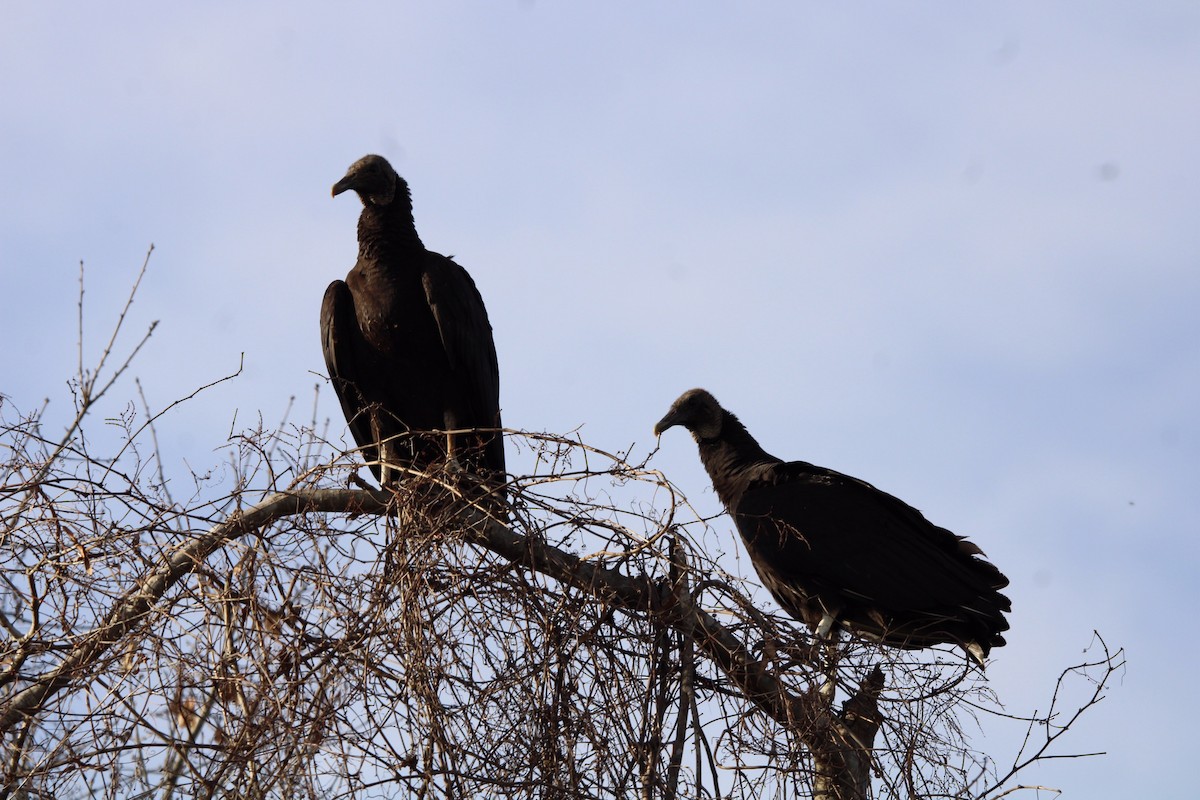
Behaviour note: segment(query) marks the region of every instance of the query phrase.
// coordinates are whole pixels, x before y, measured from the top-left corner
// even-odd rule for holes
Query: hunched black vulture
[[[332,188],[332,196],[353,189],[364,204],[358,223],[359,258],[344,281],[334,280],[324,294],[321,312],[321,336],[327,369],[354,437],[377,480],[384,486],[398,481],[397,468],[423,469],[450,456],[460,468],[483,474],[504,472],[503,436],[494,431],[461,433],[450,437],[407,434],[432,430],[495,429],[500,427],[498,363],[488,316],[482,298],[468,273],[453,260],[425,248],[415,230],[409,186],[382,156],[368,155],[355,162]]]
[[[681,395],[654,428],[656,436],[678,424],[691,431],[716,493],[736,523],[751,560],[764,585],[787,612],[825,637],[836,624],[896,648],[917,649],[944,643],[960,645],[981,665],[992,647],[1004,645],[1003,631],[1009,627],[1003,613],[1011,610],[1010,600],[998,591],[1009,582],[973,543],[929,522],[918,510],[861,480],[801,461],[785,462],[765,452],[738,419],[704,389],[693,389]]]

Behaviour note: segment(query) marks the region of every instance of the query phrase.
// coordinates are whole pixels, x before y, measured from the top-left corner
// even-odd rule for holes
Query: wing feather
[[[798,583],[869,600],[886,609],[925,611],[953,608],[977,598],[981,592],[1003,588],[1008,582],[991,563],[974,557],[981,551],[971,542],[929,522],[917,509],[861,480],[803,462],[780,464],[770,475],[747,488],[734,515],[744,535],[753,535],[764,556],[783,574]]]
[[[491,325],[481,296],[472,278],[463,268],[449,258],[430,252],[427,258],[422,280],[427,300],[434,317],[455,382],[455,394],[464,400],[466,407],[458,410],[464,417],[459,423],[465,427],[499,427],[501,423],[499,403],[499,369]],[[486,459],[489,468],[502,472],[504,468],[503,437],[495,436],[488,440]]]
[[[321,330],[322,346],[327,370],[354,439],[361,449],[377,480],[381,480],[377,442],[372,430],[367,404],[359,387],[360,380],[371,377],[359,375],[361,359],[357,356],[365,346],[356,316],[353,297],[347,283],[335,279],[327,288],[321,307]]]

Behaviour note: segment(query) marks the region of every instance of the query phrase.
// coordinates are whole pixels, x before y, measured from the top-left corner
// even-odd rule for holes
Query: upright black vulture
[[[981,665],[991,648],[1006,643],[1001,633],[1009,627],[1003,613],[1011,610],[1009,599],[999,592],[1009,582],[973,543],[929,522],[918,510],[861,480],[804,462],[785,462],[765,452],[734,415],[722,408],[709,392],[695,388],[681,395],[655,427],[655,435],[679,424],[691,431],[716,493],[733,518],[762,582],[786,611],[825,637],[836,624],[896,648],[917,649],[943,643],[958,644]]]
[[[451,437],[408,435],[410,431],[500,428],[498,363],[489,320],[481,297],[469,274],[451,259],[425,249],[415,229],[409,187],[382,156],[368,155],[354,163],[332,189],[333,196],[353,189],[364,204],[358,223],[359,255],[345,282],[333,280],[324,296],[321,312],[321,334],[326,365],[351,430],[377,480],[384,486],[397,480],[396,468],[424,468],[451,455],[460,467],[474,471],[503,473],[505,465],[502,436],[495,432],[457,434]]]

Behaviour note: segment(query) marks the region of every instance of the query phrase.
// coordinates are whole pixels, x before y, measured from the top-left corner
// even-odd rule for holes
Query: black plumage
[[[498,364],[490,324],[482,298],[468,273],[451,259],[425,249],[415,229],[408,185],[383,157],[370,154],[354,163],[332,189],[333,196],[353,189],[364,204],[358,223],[359,258],[344,281],[334,280],[325,293],[321,311],[321,335],[326,366],[353,435],[381,486],[397,481],[396,468],[423,469],[452,455],[459,467],[477,472],[504,473],[503,437],[496,431],[470,432],[451,436],[414,434],[431,430],[494,429],[501,427]]]
[[[692,433],[716,493],[733,518],[761,581],[785,610],[824,636],[835,624],[898,648],[917,649],[944,643],[960,644],[980,664],[992,647],[1003,646],[1010,600],[999,592],[1009,582],[973,543],[929,522],[918,510],[861,480],[802,461],[785,462],[765,452],[734,415],[722,408],[709,392],[697,388],[684,393],[655,427],[655,435],[680,424]]]

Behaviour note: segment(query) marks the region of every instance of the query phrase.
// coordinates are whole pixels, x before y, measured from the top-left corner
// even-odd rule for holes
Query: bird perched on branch
[[[992,647],[1003,646],[1010,601],[1001,591],[1009,582],[973,543],[929,522],[918,510],[861,480],[802,461],[786,462],[765,452],[738,419],[704,389],[693,389],[680,396],[654,428],[656,436],[677,424],[691,431],[716,493],[736,523],[751,560],[765,586],[786,611],[824,637],[840,626],[897,648],[918,649],[945,643],[960,645],[981,665]]]
[[[325,363],[352,433],[377,480],[384,486],[398,481],[400,469],[421,469],[450,457],[459,467],[475,472],[503,473],[505,464],[499,402],[499,374],[491,327],[482,298],[468,273],[452,259],[426,249],[415,231],[409,187],[382,156],[368,155],[355,162],[332,189],[333,196],[353,190],[364,204],[358,223],[359,258],[344,281],[334,280],[328,287],[321,307],[321,333]],[[459,433],[431,436],[419,433],[432,430],[464,431]]]

